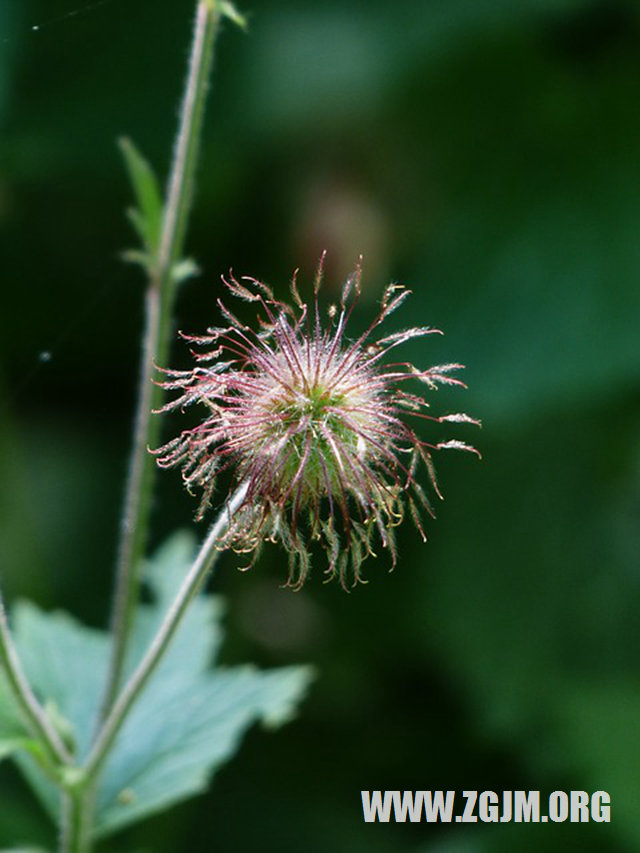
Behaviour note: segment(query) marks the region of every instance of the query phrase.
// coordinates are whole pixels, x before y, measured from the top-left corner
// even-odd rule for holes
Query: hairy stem
[[[117,561],[117,576],[112,619],[113,652],[102,709],[103,720],[115,699],[121,679],[139,588],[139,571],[146,544],[151,504],[151,491],[155,469],[154,460],[148,455],[148,447],[159,444],[159,419],[152,417],[151,410],[160,407],[162,390],[151,382],[155,364],[166,362],[176,287],[175,266],[182,254],[190,206],[208,83],[213,62],[215,37],[218,30],[221,14],[217,0],[198,0],[190,61],[164,211],[158,253],[152,265],[146,300],[146,320],[140,374],[140,386],[131,458]]]
[[[242,502],[246,493],[246,483],[239,487],[226,504],[204,540],[199,553],[181,586],[159,629],[142,660],[123,689],[105,721],[84,767],[84,784],[90,784],[98,773],[131,707],[139,696],[163,656],[191,601],[199,590],[206,576],[212,567],[219,552],[217,548],[220,539],[228,528],[231,518]]]
[[[10,633],[3,601],[0,595],[0,662],[13,696],[22,712],[27,724],[33,735],[40,743],[46,763],[53,766],[71,763],[71,757],[64,744],[46,716],[43,709],[34,694],[23,671]]]
[[[74,791],[63,794],[63,820],[61,844],[61,853],[86,853],[90,850],[89,817],[88,799],[85,793],[81,791]]]

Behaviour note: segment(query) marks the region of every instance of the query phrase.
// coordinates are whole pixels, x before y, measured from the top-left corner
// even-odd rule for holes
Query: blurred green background
[[[383,560],[367,565],[370,584],[348,595],[316,574],[300,594],[281,589],[283,555],[273,549],[253,573],[238,574],[229,555],[212,584],[228,601],[226,662],[254,660],[265,666],[311,661],[320,673],[298,720],[276,734],[252,731],[237,758],[215,778],[210,792],[103,844],[103,851],[134,850],[473,853],[520,850],[640,850],[640,392],[640,8],[630,0],[330,0],[241,4],[251,19],[247,36],[227,25],[220,41],[189,248],[204,272],[181,291],[176,327],[197,332],[214,320],[220,273],[232,268],[284,288],[294,267],[309,281],[321,250],[328,249],[327,294],[333,295],[361,252],[364,256],[363,324],[390,278],[405,282],[415,294],[396,324],[430,324],[447,332],[404,349],[419,366],[454,360],[467,364],[468,392],[438,393],[437,410],[462,410],[483,419],[483,432],[452,426],[446,434],[477,443],[484,461],[453,453],[436,461],[446,497],[424,547],[408,523],[401,532],[399,566],[389,575]],[[0,380],[0,564],[6,597],[31,596],[43,607],[65,607],[92,625],[105,626],[135,392],[143,281],[117,254],[134,243],[123,214],[131,199],[115,142],[124,133],[166,174],[191,28],[193,2],[0,0],[0,218],[2,313]],[[364,825],[360,789],[607,790],[613,799],[611,825]],[[18,775],[6,762],[0,769],[0,846],[51,842],[52,831]],[[160,476],[152,541],[191,521],[195,505],[172,472]],[[185,363],[185,348],[177,345],[173,363]]]

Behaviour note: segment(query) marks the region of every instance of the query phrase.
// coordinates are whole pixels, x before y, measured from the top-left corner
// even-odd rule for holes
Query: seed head
[[[159,411],[167,411],[198,403],[207,410],[204,420],[155,451],[160,468],[180,466],[186,489],[202,491],[197,517],[201,519],[210,504],[217,475],[229,468],[237,485],[246,484],[245,498],[231,518],[220,547],[251,553],[253,566],[265,541],[279,542],[289,554],[288,586],[299,589],[310,571],[310,543],[317,540],[326,551],[328,580],[337,576],[344,587],[362,581],[361,565],[378,544],[390,551],[392,566],[396,563],[395,531],[408,509],[421,536],[426,540],[421,515],[433,515],[432,507],[416,475],[421,462],[434,493],[441,498],[431,455],[437,449],[477,450],[457,439],[432,444],[420,439],[407,419],[479,423],[465,414],[450,414],[438,417],[425,413],[429,403],[420,395],[399,388],[407,382],[434,390],[440,385],[465,385],[452,375],[463,365],[446,364],[421,371],[409,363],[387,362],[388,352],[410,339],[441,333],[430,327],[412,328],[376,339],[375,330],[411,293],[397,283],[386,288],[378,315],[367,330],[353,341],[344,332],[360,291],[361,265],[345,283],[339,307],[330,308],[328,323],[322,323],[317,300],[323,265],[321,261],[315,283],[312,310],[301,298],[294,275],[291,287],[294,307],[276,299],[268,285],[246,276],[240,282],[232,275],[222,281],[233,296],[260,306],[257,332],[244,324],[219,301],[219,308],[228,326],[208,328],[205,336],[182,335],[196,347],[194,368],[186,371],[164,370],[163,387],[180,393]]]

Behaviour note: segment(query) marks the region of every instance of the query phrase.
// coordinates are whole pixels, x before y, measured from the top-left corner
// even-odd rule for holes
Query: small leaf
[[[243,29],[247,30],[247,21],[246,17],[239,13],[234,4],[226,0],[222,0],[219,5],[221,13],[223,16],[229,19],[238,26]]]
[[[172,272],[172,277],[175,283],[178,284],[200,273],[200,269],[194,260],[190,258],[185,258],[173,265]]]
[[[159,245],[163,207],[162,197],[157,179],[149,163],[140,153],[129,139],[121,138],[119,143],[127,168],[137,203],[137,211],[129,213],[129,217],[133,222],[135,227],[149,251],[154,254]]]
[[[141,266],[146,270],[150,270],[152,265],[152,259],[149,254],[140,250],[130,249],[132,250],[126,250],[120,253],[121,259],[126,262],[136,264]]]

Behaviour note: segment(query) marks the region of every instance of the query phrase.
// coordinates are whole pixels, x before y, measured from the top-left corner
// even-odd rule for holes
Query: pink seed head
[[[310,570],[310,543],[317,540],[326,551],[328,579],[338,576],[343,587],[362,581],[361,566],[378,542],[391,553],[392,567],[396,562],[395,531],[408,509],[424,540],[421,510],[433,516],[432,507],[415,474],[421,462],[434,493],[440,497],[432,460],[433,450],[452,448],[478,452],[459,440],[431,444],[420,439],[407,419],[479,423],[465,414],[435,417],[425,412],[428,404],[422,395],[401,390],[403,383],[421,384],[434,391],[441,384],[465,386],[452,375],[463,366],[451,363],[421,371],[408,363],[391,363],[385,358],[392,349],[410,339],[440,332],[426,326],[376,338],[375,330],[410,294],[401,284],[387,287],[378,315],[364,334],[352,341],[345,336],[346,326],[360,291],[361,266],[346,280],[339,308],[329,311],[329,321],[324,327],[317,307],[322,261],[316,278],[312,311],[301,299],[294,276],[291,289],[295,308],[276,299],[268,286],[252,278],[222,280],[233,296],[260,305],[258,332],[244,325],[219,301],[220,311],[229,325],[208,329],[204,336],[183,336],[202,350],[194,354],[196,366],[187,371],[162,370],[167,378],[161,385],[180,394],[160,411],[168,411],[198,402],[207,410],[203,421],[154,451],[160,467],[180,466],[187,490],[202,490],[197,517],[201,519],[210,504],[216,478],[221,471],[231,469],[236,483],[247,485],[244,500],[232,518],[219,547],[251,553],[253,566],[264,541],[280,542],[289,554],[289,586],[300,589]]]

